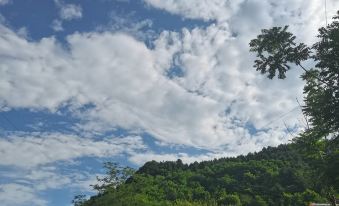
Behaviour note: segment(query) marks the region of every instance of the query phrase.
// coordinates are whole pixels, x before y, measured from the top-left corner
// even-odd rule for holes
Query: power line
[[[300,108],[305,121],[307,126],[307,129],[311,129],[310,128],[307,117],[304,112],[303,113],[302,107],[297,97],[296,100]]]
[[[289,114],[297,109],[298,109],[299,106],[298,106],[294,107],[294,108],[287,112],[282,114],[276,118],[270,121],[269,123],[265,124],[265,126],[263,128],[267,127],[277,121],[283,118]]]

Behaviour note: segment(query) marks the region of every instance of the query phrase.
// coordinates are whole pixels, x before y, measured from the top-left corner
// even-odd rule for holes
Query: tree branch
[[[314,77],[319,81],[323,83],[329,87],[330,88],[332,87],[326,82],[317,76],[312,74],[311,72],[304,67],[299,63],[296,64],[301,67],[305,72],[306,73],[310,74]]]

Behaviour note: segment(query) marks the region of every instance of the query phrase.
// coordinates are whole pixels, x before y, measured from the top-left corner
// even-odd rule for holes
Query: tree
[[[241,204],[240,199],[238,195],[234,194],[235,195],[226,195],[221,198],[218,202],[219,205],[226,206],[241,206]]]
[[[86,199],[86,195],[76,195],[72,201],[72,204],[75,206],[83,206],[87,200]]]
[[[306,83],[304,87],[304,101],[303,112],[310,126],[294,140],[297,144],[301,145],[305,152],[317,161],[318,172],[324,187],[328,195],[332,205],[335,205],[333,194],[338,183],[338,173],[332,170],[339,171],[338,161],[333,161],[338,157],[339,139],[339,21],[339,11],[331,24],[319,29],[319,41],[311,47],[307,47],[304,43],[295,43],[296,38],[292,33],[288,32],[288,26],[282,27],[274,27],[270,29],[264,29],[261,34],[250,42],[250,51],[256,52],[257,56],[254,67],[263,74],[268,73],[268,78],[272,79],[277,75],[280,80],[286,78],[286,72],[292,68],[291,65],[296,65],[304,71],[302,78]],[[307,69],[300,63],[305,60],[314,60],[315,64],[315,68]]]
[[[98,193],[86,200],[83,198],[76,198],[73,203],[77,206],[100,206],[123,205],[127,206],[131,205],[150,206],[202,206],[241,205],[246,206],[263,205],[303,205],[313,200],[316,195],[307,191],[315,191],[318,195],[320,191],[317,186],[313,184],[313,178],[309,174],[310,168],[302,154],[298,153],[295,149],[295,144],[289,144],[264,149],[260,152],[237,157],[224,158],[217,160],[194,163],[190,165],[183,165],[177,162],[153,162],[147,163],[125,181],[125,176],[118,175],[124,168],[113,163],[105,164],[107,170],[107,174],[104,182],[100,182],[99,186],[105,183],[100,189]],[[337,172],[333,170],[333,177]],[[121,180],[116,181],[116,177]],[[157,168],[157,172],[153,171]]]
[[[97,177],[97,181],[101,183],[97,184],[91,186],[100,193],[104,193],[110,189],[112,190],[116,189],[119,185],[123,184],[129,177],[133,175],[135,171],[133,168],[127,167],[121,167],[116,163],[110,162],[106,162],[104,163],[104,167],[106,170],[106,176],[102,177]]]
[[[258,195],[256,195],[254,199],[254,200],[251,205],[254,206],[267,206],[268,205],[262,197]]]
[[[294,41],[296,38],[291,32],[287,32],[288,26],[283,27],[274,27],[268,30],[263,28],[262,34],[258,35],[256,39],[251,40],[250,45],[251,48],[250,51],[257,52],[257,57],[260,59],[256,59],[254,67],[263,74],[269,73],[267,77],[271,79],[275,77],[278,71],[278,78],[281,79],[287,78],[285,72],[291,69],[290,63],[293,63],[297,65],[301,65],[301,62],[308,59],[310,54],[310,50],[305,44],[301,43],[297,45]]]

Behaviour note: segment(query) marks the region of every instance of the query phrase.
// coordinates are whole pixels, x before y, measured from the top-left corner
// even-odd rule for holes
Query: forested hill
[[[105,184],[101,187],[96,187],[99,191],[98,195],[92,197],[86,201],[80,198],[74,202],[77,205],[94,206],[123,205],[183,205],[244,205],[256,206],[273,205],[297,205],[295,206],[307,205],[311,202],[326,202],[326,199],[320,195],[321,191],[316,176],[312,175],[312,170],[308,164],[310,160],[305,158],[298,153],[293,144],[265,148],[260,152],[232,158],[224,158],[201,162],[199,163],[185,164],[180,160],[173,162],[148,162],[132,175],[128,178],[125,174],[126,168],[111,167],[111,173],[108,173],[111,177],[105,180]],[[113,180],[116,183],[108,183]]]

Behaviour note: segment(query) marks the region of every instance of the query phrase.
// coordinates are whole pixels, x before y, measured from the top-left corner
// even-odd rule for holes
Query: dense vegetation
[[[339,191],[339,90],[339,12],[332,23],[324,28],[319,29],[319,41],[311,47],[295,43],[296,36],[287,31],[288,27],[277,27],[267,30],[262,30],[262,34],[250,42],[251,51],[256,53],[257,57],[254,67],[263,74],[267,74],[270,79],[277,75],[281,79],[287,78],[285,74],[294,64],[305,70],[301,77],[305,82],[303,111],[308,125],[304,132],[300,134],[294,139],[294,143],[273,148],[264,148],[261,152],[233,158],[226,158],[187,165],[180,160],[173,162],[148,162],[135,173],[129,168],[120,168],[115,164],[109,163],[104,166],[108,169],[107,177],[98,180],[103,183],[93,186],[99,193],[86,201],[83,196],[77,196],[74,201],[75,206],[142,205],[176,205],[180,206],[201,205],[242,205],[256,206],[273,205],[299,206],[307,205],[311,202],[329,202],[333,205],[337,205],[335,198]],[[303,60],[313,60],[316,68],[306,68],[301,65]]]
[[[264,29],[261,34],[250,42],[250,51],[255,52],[257,56],[254,67],[263,74],[268,74],[267,77],[272,79],[277,75],[280,80],[286,78],[285,73],[292,68],[292,64],[304,71],[301,77],[305,82],[304,91],[304,98],[303,113],[307,124],[307,128],[293,140],[301,145],[299,152],[313,159],[312,164],[317,166],[314,172],[322,179],[321,186],[328,199],[332,206],[336,206],[335,190],[339,189],[339,94],[339,10],[337,15],[333,17],[333,22],[325,27],[319,28],[318,41],[310,47],[302,43],[296,44],[296,36],[287,31],[289,26],[281,27],[274,27],[268,30]],[[301,63],[306,60],[314,61],[314,68],[306,68]]]
[[[112,185],[106,184],[105,189],[99,191],[98,195],[92,197],[87,201],[78,200],[78,205],[88,206],[135,205],[188,205],[249,205],[254,206],[275,205],[297,205],[295,206],[307,205],[311,202],[326,202],[325,198],[321,197],[321,188],[317,187],[319,178],[313,176],[312,169],[305,158],[298,153],[294,144],[288,145],[281,145],[276,148],[270,147],[264,148],[261,152],[233,158],[224,158],[216,160],[190,164],[191,165],[183,164],[181,160],[174,162],[148,162],[143,166],[133,175],[128,178],[125,176],[121,175],[126,168],[111,167],[109,171],[121,171],[113,174],[118,180],[122,180],[126,177],[126,182],[118,185]]]

